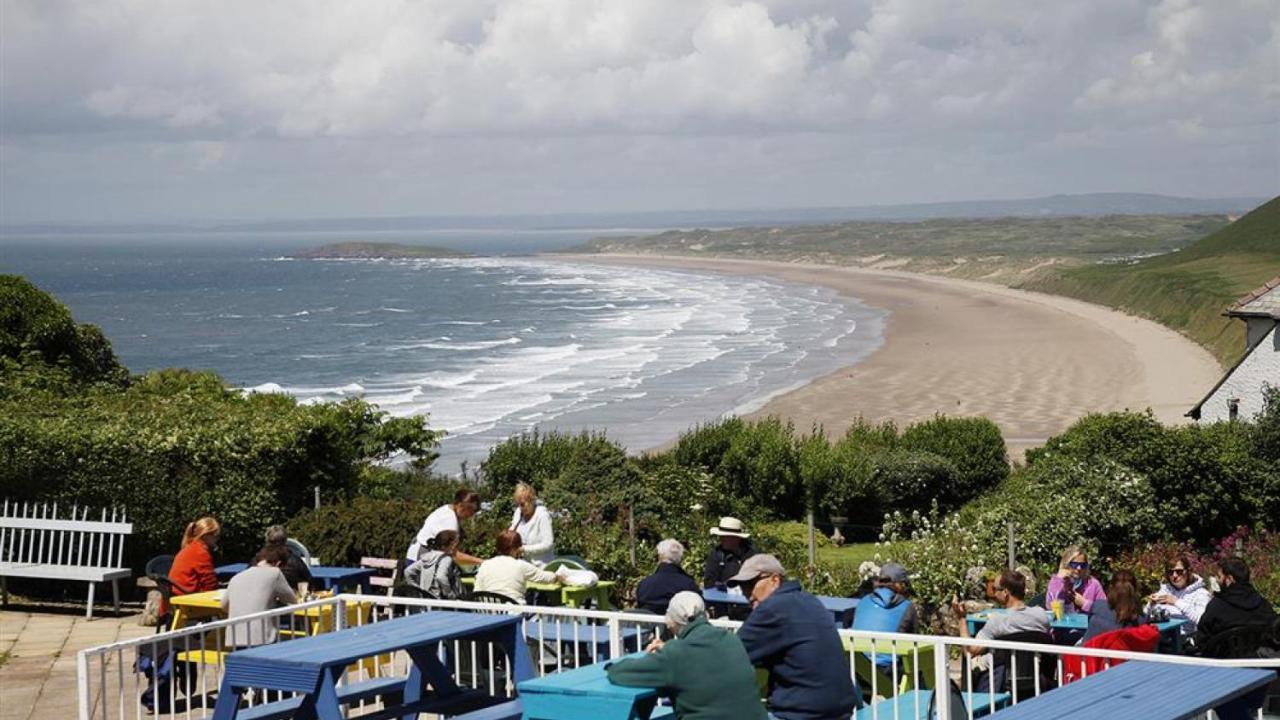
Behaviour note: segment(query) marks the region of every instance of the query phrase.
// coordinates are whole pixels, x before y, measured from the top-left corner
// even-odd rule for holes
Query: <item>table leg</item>
[[[523,637],[522,626],[523,618],[515,624],[506,629],[503,633],[502,640],[504,645],[514,660],[512,672],[514,684],[537,677],[536,676],[528,646]]]
[[[303,709],[310,705],[311,709],[320,720],[344,720],[336,688],[344,670],[340,667],[326,669],[320,683],[317,693],[313,693],[308,700],[304,700]],[[301,717],[303,713],[295,714],[295,718]]]
[[[613,610],[611,604],[609,597],[608,589],[598,585],[596,589],[597,599],[597,609],[607,611]]]
[[[237,688],[232,687],[224,677],[219,689],[213,715],[213,720],[231,720],[236,717],[239,707],[240,695]]]

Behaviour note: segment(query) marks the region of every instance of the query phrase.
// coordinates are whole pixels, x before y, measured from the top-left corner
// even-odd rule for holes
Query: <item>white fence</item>
[[[435,609],[524,615],[523,629],[536,672],[546,674],[640,651],[665,627],[660,616],[537,606],[501,605],[346,594],[230,620],[220,620],[148,637],[86,649],[78,655],[78,696],[80,720],[203,718],[212,714],[213,698],[222,680],[222,659],[255,623],[264,637],[279,626],[275,641],[369,623]],[[1008,670],[1019,677],[1019,658],[1032,657],[1033,670],[1047,669],[1051,687],[1063,681],[1065,655],[1221,667],[1264,667],[1280,669],[1280,660],[1208,660],[1189,657],[946,637],[841,630],[850,668],[862,690],[876,697],[889,697],[915,689],[945,688],[955,678],[966,693],[986,693],[996,688],[975,681],[980,664],[963,651],[965,645],[1012,651]],[[505,654],[482,642],[455,641],[451,649],[460,686],[484,689],[495,696],[511,696],[514,691],[507,677]],[[172,680],[172,702],[147,705],[142,701],[151,679],[140,669],[167,656],[180,662],[190,672]],[[359,661],[348,669],[345,682],[408,675],[409,660],[403,652]],[[1015,682],[1010,702],[1016,703],[1049,690],[1037,680],[1022,689]],[[896,706],[883,711],[873,704],[870,713],[875,720],[893,720],[909,716]],[[350,708],[353,718],[380,707],[370,701]],[[942,720],[955,720],[942,702],[936,716]],[[968,720],[983,712],[967,701]],[[716,624],[735,630],[741,623],[717,620]],[[256,702],[276,700],[274,695]]]

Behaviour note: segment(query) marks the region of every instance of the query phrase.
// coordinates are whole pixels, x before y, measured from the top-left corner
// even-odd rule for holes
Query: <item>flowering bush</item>
[[[1127,550],[1114,560],[1113,567],[1131,570],[1138,578],[1144,592],[1154,590],[1163,579],[1164,568],[1169,561],[1184,555],[1190,559],[1193,572],[1209,581],[1216,572],[1218,563],[1224,558],[1239,554],[1250,568],[1252,583],[1262,596],[1274,603],[1280,603],[1280,533],[1263,530],[1256,532],[1242,526],[1234,532],[1212,543],[1210,547],[1201,552],[1190,543],[1161,542],[1148,544],[1136,549]]]

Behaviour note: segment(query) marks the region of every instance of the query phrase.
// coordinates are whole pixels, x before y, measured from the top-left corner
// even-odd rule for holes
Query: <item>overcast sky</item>
[[[0,0],[0,222],[245,219],[344,216],[772,208],[1020,197],[1063,192],[1134,191],[1209,197],[1280,193],[1280,0],[780,0],[772,3],[719,0],[250,0],[244,1]]]

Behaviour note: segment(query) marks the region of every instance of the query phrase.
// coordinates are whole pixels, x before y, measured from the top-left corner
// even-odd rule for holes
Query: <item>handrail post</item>
[[[336,598],[334,611],[335,615],[335,630],[341,630],[346,629],[346,602],[341,594]]]
[[[616,616],[608,619],[609,636],[610,646],[610,657],[616,659],[623,655],[622,650],[621,629],[619,620]]]
[[[936,720],[952,720],[950,716],[950,687],[948,646],[940,640],[934,640],[934,677],[933,681],[935,702]]]
[[[88,650],[81,650],[77,655],[77,682],[79,714],[79,720],[90,720],[89,683],[89,661]]]

